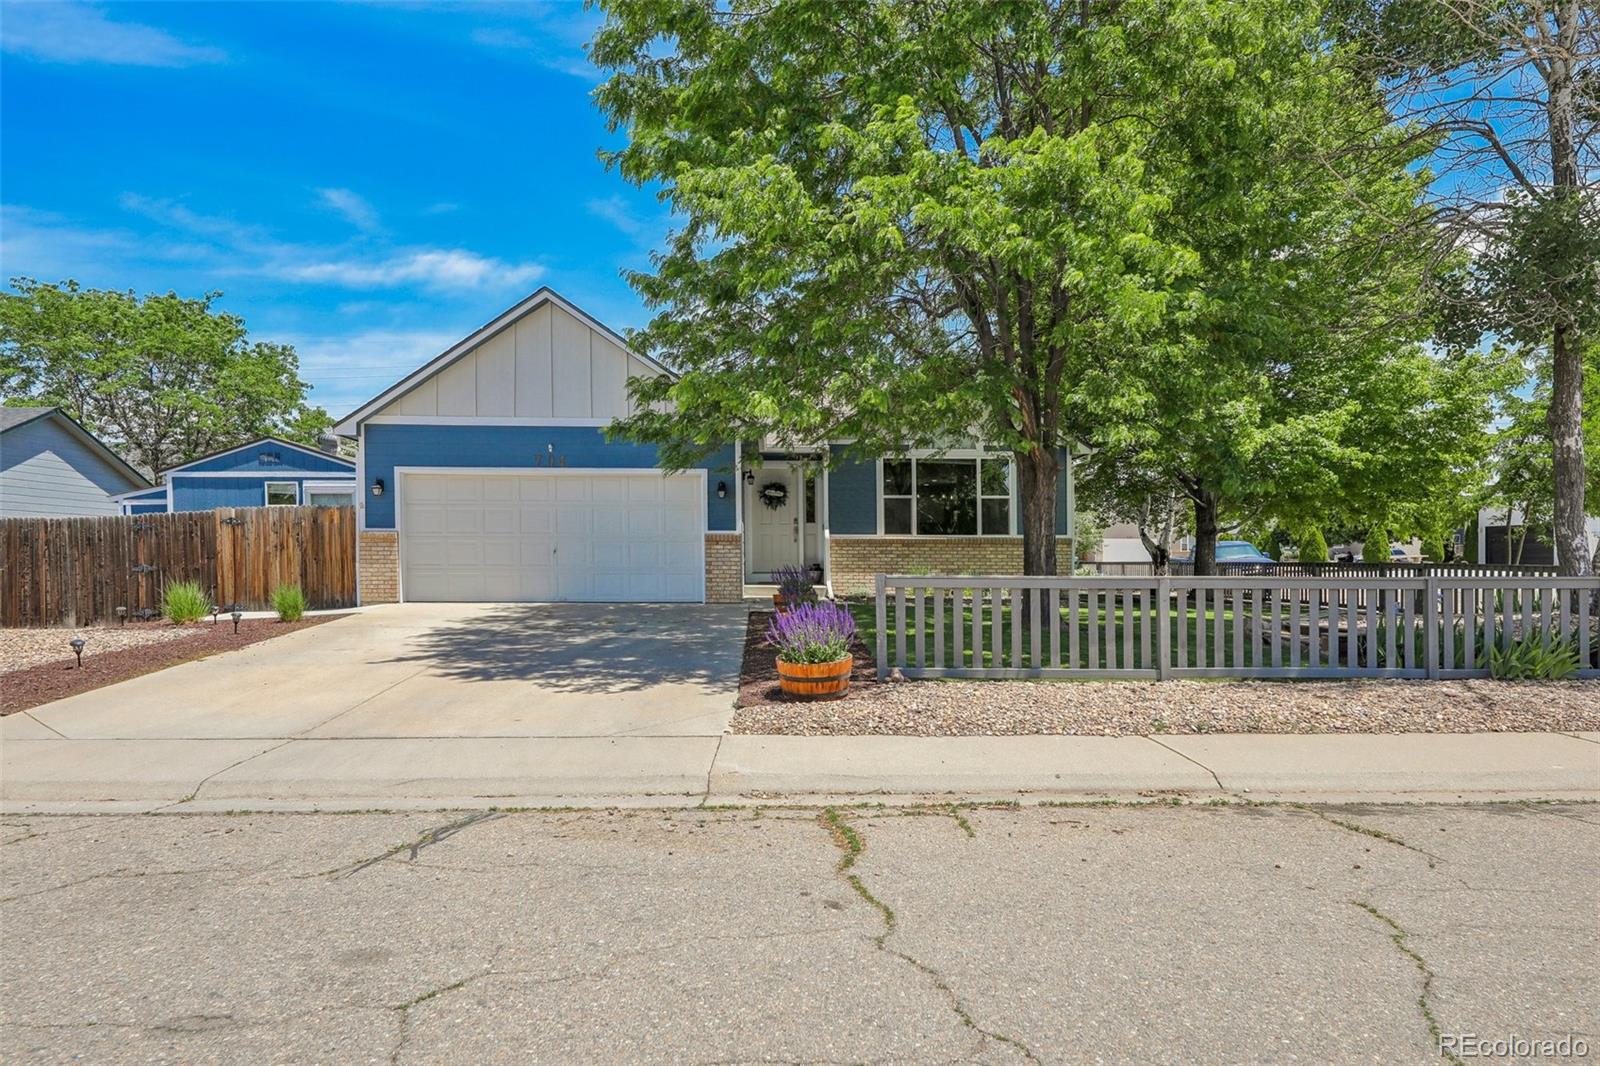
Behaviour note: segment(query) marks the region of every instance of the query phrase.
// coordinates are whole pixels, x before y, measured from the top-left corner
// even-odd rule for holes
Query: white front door
[[[407,473],[399,479],[402,597],[408,601],[601,601],[606,602],[701,601],[704,594],[703,534],[705,506],[703,481],[694,475],[666,476],[657,472],[535,471],[493,473]]]
[[[750,542],[750,577],[765,581],[776,567],[800,564],[798,479],[792,467],[785,464],[771,464],[755,470],[755,481],[748,488],[750,495],[746,511]],[[781,486],[785,494],[782,504],[774,508],[762,494],[772,486]]]

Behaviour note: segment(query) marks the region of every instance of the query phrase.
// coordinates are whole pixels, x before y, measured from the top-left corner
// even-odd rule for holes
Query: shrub
[[[1367,533],[1363,542],[1361,557],[1361,561],[1367,563],[1386,563],[1390,561],[1390,543],[1387,531],[1381,528],[1376,528]]]
[[[273,591],[271,597],[272,606],[278,615],[280,621],[291,622],[299,620],[305,612],[306,604],[304,593],[298,584],[278,585]]]
[[[198,581],[175,581],[167,584],[163,590],[162,613],[172,624],[184,624],[197,621],[211,613],[211,600]]]
[[[1313,526],[1302,534],[1297,545],[1299,561],[1303,563],[1326,563],[1328,559],[1328,546],[1325,538],[1320,528]]]
[[[1445,542],[1443,536],[1435,533],[1423,537],[1421,547],[1421,554],[1425,562],[1441,563],[1445,560]]]
[[[850,643],[856,632],[855,622],[849,610],[833,601],[802,604],[785,613],[772,616],[767,633],[767,643],[776,649],[779,660],[796,664],[828,663],[840,660],[850,656]]]
[[[1516,640],[1507,647],[1498,645],[1490,650],[1490,671],[1493,678],[1504,680],[1559,680],[1569,678],[1578,670],[1580,663],[1577,649],[1568,642],[1555,640],[1546,645],[1541,637],[1531,635]]]
[[[786,604],[793,605],[800,604],[808,598],[813,588],[809,574],[804,568],[793,565],[777,567],[772,573],[774,582],[778,587],[778,591]]]

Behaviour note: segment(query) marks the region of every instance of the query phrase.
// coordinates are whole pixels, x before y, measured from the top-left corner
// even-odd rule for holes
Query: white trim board
[[[215,472],[193,471],[182,471],[169,473],[167,484],[178,478],[265,478],[273,480],[314,480],[355,484],[353,475],[343,475],[332,472],[272,471],[223,471]]]
[[[373,425],[462,426],[497,426],[563,428],[602,428],[611,424],[615,419],[603,418],[576,418],[493,416],[374,415],[364,421],[362,426]]]
[[[548,286],[543,286],[468,335],[422,366],[386,389],[340,421],[334,428],[334,432],[343,436],[356,436],[359,427],[375,412],[463,357],[478,345],[494,336],[522,317],[546,303],[552,304],[613,341],[622,351],[662,374],[671,377],[677,376],[658,361],[633,351],[620,335],[561,296]]]

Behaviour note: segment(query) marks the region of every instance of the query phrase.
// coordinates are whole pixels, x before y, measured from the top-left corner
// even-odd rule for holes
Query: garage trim
[[[435,476],[440,475],[546,477],[647,476],[661,477],[693,477],[698,481],[699,519],[698,553],[701,578],[701,603],[706,602],[705,557],[705,537],[709,528],[706,508],[707,474],[706,469],[692,469],[670,474],[658,467],[557,467],[543,468],[521,467],[450,467],[395,466],[393,471],[397,496],[395,510],[396,549],[400,556],[396,580],[398,602],[406,602],[404,583],[404,509],[398,495],[407,475]]]

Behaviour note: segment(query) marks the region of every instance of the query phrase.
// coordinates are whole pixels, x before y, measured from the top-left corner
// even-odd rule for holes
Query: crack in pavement
[[[1186,753],[1162,742],[1153,735],[1145,735],[1144,738],[1200,768],[1212,777],[1219,790],[1230,795],[1237,795],[1233,791],[1224,786],[1216,772],[1212,769]]]
[[[64,890],[99,880],[131,880],[152,877],[167,877],[222,873],[236,873],[247,872],[233,866],[174,870],[132,871],[121,869],[94,874],[63,883],[0,898],[0,904],[8,903]]]
[[[248,756],[205,776],[195,786],[191,792],[177,801],[154,808],[148,813],[154,814],[171,809],[194,800],[205,785],[219,775],[279,749],[292,741],[286,739],[264,750]]]
[[[1348,832],[1369,837],[1411,851],[1428,859],[1428,869],[1435,869],[1437,864],[1447,862],[1442,856],[1411,844],[1398,837],[1384,831],[1350,821],[1334,817],[1319,809],[1303,803],[1296,802],[1287,805],[1313,815],[1325,822]]]
[[[297,876],[302,879],[320,877],[326,877],[336,880],[348,878],[388,859],[401,852],[408,852],[408,859],[414,861],[421,850],[449,838],[464,829],[479,823],[498,819],[501,815],[499,811],[489,810],[474,813],[444,825],[425,830],[413,841],[396,845],[377,855],[316,873]]]
[[[871,892],[859,875],[849,872],[866,846],[864,839],[835,807],[825,807],[819,817],[820,823],[843,853],[835,870],[864,902],[877,911],[883,923],[883,930],[871,939],[878,949],[905,962],[929,979],[936,989],[947,998],[951,1009],[965,1026],[986,1039],[990,1039],[1019,1051],[1030,1063],[1038,1064],[1043,1061],[1021,1039],[980,1026],[955,990],[939,970],[906,952],[888,946],[887,942],[897,928],[897,919],[893,909]]]
[[[1465,1066],[1463,1060],[1452,1051],[1443,1046],[1442,1030],[1432,1009],[1430,997],[1434,980],[1436,976],[1423,957],[1407,944],[1410,933],[1392,918],[1368,901],[1351,899],[1350,903],[1388,927],[1390,940],[1401,954],[1410,959],[1422,976],[1422,986],[1418,997],[1417,1004],[1434,1044],[1441,1056],[1456,1066]]]

